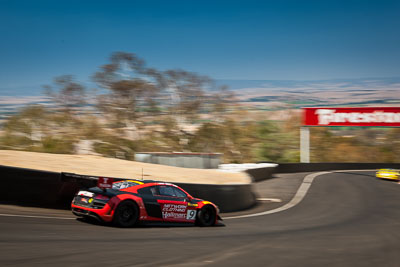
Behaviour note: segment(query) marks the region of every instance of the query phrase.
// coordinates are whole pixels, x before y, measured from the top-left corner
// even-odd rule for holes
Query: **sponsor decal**
[[[162,207],[162,215],[164,219],[187,219],[188,215],[187,211],[187,207],[186,205],[178,204],[164,204]]]
[[[400,127],[400,108],[390,107],[379,107],[375,108],[371,107],[367,107],[363,108],[304,108],[304,125],[309,126],[389,126]]]
[[[180,219],[184,219],[186,218],[186,214],[184,213],[166,212],[162,212],[163,218],[168,219],[166,218]]]
[[[183,213],[186,212],[186,205],[174,204],[164,204],[163,207],[162,211],[169,212],[179,212]]]

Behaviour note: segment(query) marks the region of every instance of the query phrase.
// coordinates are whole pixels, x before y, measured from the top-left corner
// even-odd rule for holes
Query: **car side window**
[[[156,195],[156,189],[153,185],[152,187],[148,187],[142,188],[138,190],[138,193],[142,195],[154,195],[152,196]]]
[[[159,186],[159,191],[160,195],[167,196],[175,196],[173,197],[177,196],[175,194],[174,188],[170,186],[168,186],[162,185],[164,186]]]
[[[175,194],[177,197],[186,198],[187,198],[187,194],[181,190],[177,188],[173,188],[175,192]]]

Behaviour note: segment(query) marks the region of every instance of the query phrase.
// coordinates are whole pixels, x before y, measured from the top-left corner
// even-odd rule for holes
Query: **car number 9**
[[[187,212],[186,219],[189,220],[194,220],[196,216],[196,210],[187,210]]]

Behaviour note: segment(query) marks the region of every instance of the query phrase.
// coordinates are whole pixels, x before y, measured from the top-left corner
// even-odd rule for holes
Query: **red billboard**
[[[355,108],[347,107],[314,107],[310,108],[303,108],[303,125],[306,126],[379,126],[400,127],[400,107],[359,107]]]

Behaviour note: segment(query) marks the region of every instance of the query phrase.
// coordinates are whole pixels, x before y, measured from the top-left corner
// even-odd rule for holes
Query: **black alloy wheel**
[[[210,205],[206,205],[199,210],[197,214],[197,219],[196,221],[199,226],[211,226],[215,224],[216,217],[216,213],[215,209],[211,206]]]
[[[116,226],[121,227],[131,227],[135,225],[138,220],[139,216],[139,211],[138,207],[135,202],[130,201],[127,201],[120,203],[115,212],[113,222]]]

